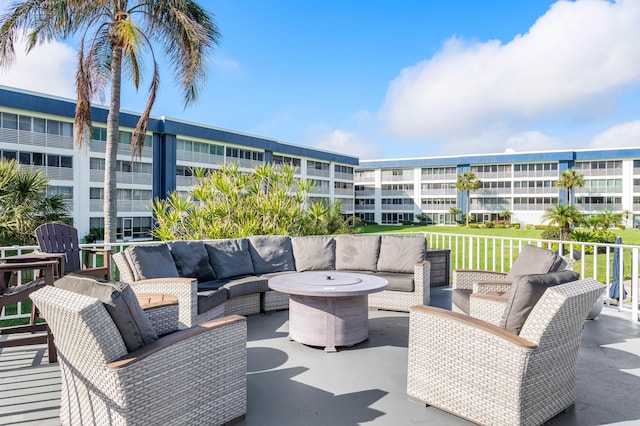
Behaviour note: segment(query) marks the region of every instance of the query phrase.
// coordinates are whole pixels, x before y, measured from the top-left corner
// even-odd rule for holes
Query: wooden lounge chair
[[[82,263],[80,258],[81,250],[79,245],[77,229],[67,225],[59,223],[46,223],[36,228],[35,233],[38,243],[40,251],[47,253],[65,253],[64,274],[73,273],[102,277],[109,281],[111,277],[110,256],[111,250],[107,249],[83,249],[84,253],[84,257]],[[90,262],[92,254],[101,254],[104,262],[102,267],[90,267]]]

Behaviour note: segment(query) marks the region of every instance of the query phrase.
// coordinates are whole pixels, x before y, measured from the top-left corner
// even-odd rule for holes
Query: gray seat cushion
[[[377,265],[377,270],[381,272],[391,272],[408,273],[413,274],[415,264],[424,260],[426,248],[426,239],[422,236],[405,236],[381,235],[380,252]]]
[[[159,339],[149,319],[140,306],[134,292],[128,284],[117,282],[110,282],[75,274],[69,274],[56,281],[54,285],[63,289],[95,298],[101,301],[114,322],[121,335],[127,350],[130,352]]]
[[[126,255],[130,261],[130,265],[136,280],[140,280],[156,278],[175,277],[179,276],[175,262],[167,245],[165,244],[157,245],[144,245],[128,247],[125,251]]]
[[[236,297],[245,295],[265,292],[269,290],[268,283],[268,279],[261,278],[256,276],[248,276],[230,279],[222,287],[227,289],[230,299]]]
[[[239,238],[237,239],[227,239],[211,241],[205,244],[209,257],[210,263],[218,279],[223,279],[231,277],[254,274],[254,270],[251,256],[248,249],[249,243],[247,238]]]
[[[376,271],[378,258],[380,247],[380,235],[358,235],[342,234],[336,236],[336,270],[347,270]]]
[[[335,239],[331,236],[302,236],[300,237],[291,237],[292,250],[295,261],[295,266],[297,271],[323,270],[335,270],[336,250]]]
[[[390,290],[406,292],[413,292],[415,288],[414,275],[413,271],[411,274],[404,273],[382,272],[378,272],[373,275],[385,279],[389,282],[386,290]]]
[[[506,281],[513,281],[517,275],[528,274],[542,274],[555,271],[560,266],[562,259],[555,253],[549,250],[531,245],[525,245],[515,260],[507,274]]]
[[[196,278],[200,282],[215,280],[216,276],[209,262],[209,257],[203,241],[176,241],[168,244],[171,253],[180,277]]]
[[[271,236],[253,236],[249,237],[249,252],[253,263],[254,273],[259,274],[284,271],[294,271],[295,267],[290,238],[286,236],[269,235]]]
[[[205,288],[201,289],[199,285],[197,295],[197,304],[198,314],[202,314],[224,303],[228,300],[228,294],[227,289],[223,288],[211,288],[207,289]]]
[[[578,280],[579,274],[572,271],[561,271],[544,274],[528,274],[515,276],[509,294],[509,298],[504,311],[500,326],[513,333],[519,334],[527,318],[535,305],[549,287]]]
[[[470,311],[470,297],[472,293],[472,289],[452,289],[452,305],[454,305],[464,312],[465,314],[469,315]]]

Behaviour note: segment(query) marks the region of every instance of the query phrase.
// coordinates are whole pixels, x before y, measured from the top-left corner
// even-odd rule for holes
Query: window
[[[93,170],[105,170],[105,161],[104,159],[94,158],[90,158],[90,169]]]
[[[47,166],[52,167],[60,167],[60,156],[58,155],[54,155],[48,154],[47,157]]]
[[[4,158],[8,160],[16,160],[17,158],[17,152],[15,151],[9,151],[6,150],[2,151],[2,158]]]
[[[31,131],[32,126],[31,125],[31,117],[25,116],[20,116],[19,119],[19,130],[26,131]]]
[[[54,135],[59,135],[60,133],[60,124],[58,121],[52,120],[47,120],[47,134]]]
[[[44,164],[44,154],[42,153],[38,153],[34,152],[33,154],[32,152],[32,164],[38,166],[43,166]]]
[[[17,114],[6,113],[2,113],[2,127],[8,129],[17,129],[18,127],[18,118]]]
[[[38,118],[34,117],[33,120],[33,131],[39,133],[45,133],[46,127],[46,120],[41,118]]]
[[[20,152],[19,155],[19,162],[22,164],[27,165],[31,165],[31,153],[27,152]]]
[[[99,200],[104,199],[104,189],[102,188],[90,188],[90,199],[95,199]]]
[[[93,134],[92,138],[93,140],[102,141],[106,141],[106,128],[97,127],[93,127]]]

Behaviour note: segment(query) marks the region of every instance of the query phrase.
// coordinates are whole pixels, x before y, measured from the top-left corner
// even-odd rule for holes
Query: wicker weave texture
[[[289,307],[289,296],[288,294],[272,290],[270,290],[262,294],[261,307],[262,311],[267,312],[288,309]]]
[[[476,318],[497,326],[500,324],[506,305],[505,301],[490,300],[474,297],[470,297],[470,309],[469,316]]]
[[[411,306],[420,305],[430,305],[430,262],[426,261],[425,262],[414,265],[414,292],[408,292],[385,290],[381,292],[369,294],[368,299],[369,307],[374,308],[397,311],[403,311],[407,312]]]
[[[426,312],[412,311],[410,317],[408,379],[407,393],[410,397],[480,424],[495,425],[540,425],[575,403],[575,367],[584,319],[592,305],[604,289],[603,285],[594,280],[582,280],[549,288],[532,311],[524,326],[520,336],[539,346],[533,349],[527,349],[485,330],[448,317]]]
[[[224,315],[246,315],[255,314],[260,312],[260,293],[256,293],[239,296],[227,300],[224,305]]]
[[[121,338],[103,305],[95,299],[52,287],[48,287],[33,294],[33,299],[52,329],[60,357],[62,381],[61,420],[63,424],[110,425],[160,424],[173,425],[195,424],[220,425],[242,416],[246,411],[246,321],[237,321],[224,324],[172,344],[146,357],[120,368],[108,368],[107,364],[127,354]]]
[[[197,282],[195,279],[183,278],[167,278],[160,280],[157,279],[136,281],[132,282],[131,286],[135,293],[157,293],[175,295],[178,299],[179,312],[178,319],[178,325],[179,329],[185,329],[209,319],[197,321],[198,317],[197,302]],[[223,315],[222,312],[218,317]]]
[[[145,310],[145,311],[157,334],[162,335],[178,330],[179,328],[178,320],[179,316],[179,306],[175,304],[168,306],[157,307]]]
[[[119,278],[121,282],[132,283],[135,279],[132,274],[128,263],[125,257],[124,252],[120,252],[112,255],[112,259],[118,269],[119,274]]]
[[[452,289],[473,289],[473,281],[502,281],[506,280],[506,273],[479,270],[453,270]]]

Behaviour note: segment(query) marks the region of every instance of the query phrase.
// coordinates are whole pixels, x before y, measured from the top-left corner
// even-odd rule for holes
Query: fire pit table
[[[385,279],[365,274],[334,272],[303,272],[281,275],[270,279],[268,284],[270,288],[290,295],[289,308],[289,339],[308,345],[324,347],[325,352],[336,352],[336,346],[350,346],[368,339],[368,294],[384,290],[388,283]]]

